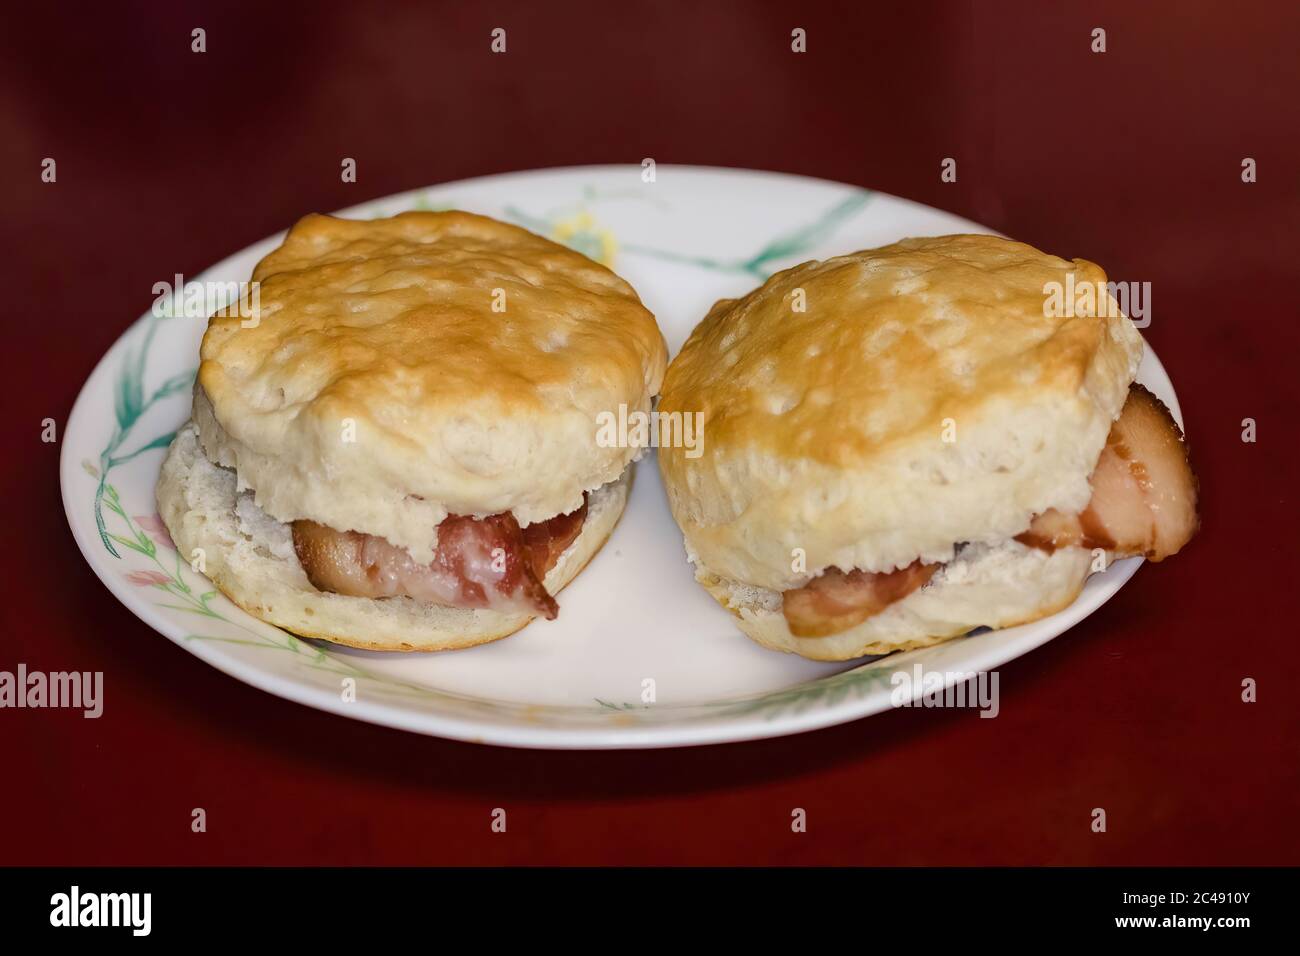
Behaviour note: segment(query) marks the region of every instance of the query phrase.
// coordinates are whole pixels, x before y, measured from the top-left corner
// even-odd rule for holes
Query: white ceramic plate
[[[273,694],[350,717],[438,736],[525,747],[604,748],[682,746],[784,735],[847,721],[890,708],[890,675],[901,667],[959,673],[992,669],[1058,635],[1099,607],[1136,571],[1139,560],[1122,561],[1090,579],[1079,600],[1062,612],[1029,625],[982,633],[905,655],[841,664],[816,663],[766,650],[748,640],[693,580],[651,456],[641,461],[627,513],[603,551],[561,596],[558,620],[536,621],[508,640],[443,654],[384,655],[298,639],[242,612],[179,559],[155,516],[154,487],[166,443],[189,414],[189,392],[204,320],[144,316],[119,339],[86,382],[67,425],[61,462],[62,494],[70,526],[88,563],[113,594],[147,624],[220,670]],[[610,265],[636,288],[663,328],[672,355],[715,299],[743,294],[780,268],[908,237],[991,230],[916,203],[836,183],[763,172],[660,165],[654,183],[644,183],[639,166],[606,166],[523,172],[458,182],[364,204],[340,214],[364,219],[412,209],[462,208],[514,222],[568,244]],[[242,281],[282,237],[273,236],[186,280]],[[1181,418],[1171,384],[1149,349],[1139,376]],[[159,279],[171,281],[171,263],[158,263]],[[645,702],[647,681],[653,681],[654,703]],[[348,677],[357,699],[344,700]]]

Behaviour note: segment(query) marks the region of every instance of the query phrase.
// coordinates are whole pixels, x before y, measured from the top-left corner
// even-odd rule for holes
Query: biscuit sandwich
[[[1166,407],[1135,380],[1143,347],[1141,336],[1113,299],[1101,268],[1082,259],[1067,261],[1004,238],[962,235],[908,241],[786,269],[743,298],[718,302],[691,335],[665,376],[660,413],[702,413],[706,452],[692,459],[677,448],[660,448],[657,460],[697,579],[751,638],[767,647],[825,661],[928,646],[982,627],[1005,627],[1046,617],[1074,601],[1088,576],[1120,557],[1138,555],[1158,561],[1178,551],[1197,529],[1197,488],[1181,433]],[[1051,289],[1097,289],[1092,308],[1050,308]]]
[[[298,634],[376,650],[437,650],[470,646],[510,635],[536,617],[556,617],[556,595],[601,548],[625,507],[636,448],[603,446],[594,439],[597,415],[614,407],[648,411],[663,377],[667,352],[658,325],[629,285],[602,265],[520,228],[464,212],[414,212],[368,222],[307,215],[253,271],[260,306],[255,317],[213,315],[203,338],[191,421],[179,431],[166,457],[157,489],[158,508],[182,555],[197,557],[216,586],[250,614]]]

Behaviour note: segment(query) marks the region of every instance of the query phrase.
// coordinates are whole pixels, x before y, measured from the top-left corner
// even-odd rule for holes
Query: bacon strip
[[[1035,517],[1028,530],[1016,538],[1021,543],[1049,551],[1068,546],[1103,549],[1118,557],[1141,555],[1156,562],[1179,551],[1197,530],[1197,483],[1190,466],[1183,436],[1166,406],[1143,386],[1134,383],[1118,420],[1113,426],[1090,481],[1093,493],[1087,508],[1080,515],[1064,515],[1052,509]]]
[[[367,598],[405,596],[445,606],[465,608],[487,608],[508,613],[530,613],[553,619],[558,615],[558,606],[543,584],[546,573],[580,533],[587,513],[586,498],[578,510],[521,529],[511,512],[499,513],[481,519],[451,514],[438,526],[438,538],[433,561],[426,565],[416,563],[407,551],[379,537],[352,531],[343,532],[303,519],[292,524],[295,550],[311,584],[319,590]]]
[[[874,573],[861,570],[843,571],[837,568],[830,568],[801,588],[785,591],[783,597],[783,613],[792,634],[799,637],[818,637],[827,636],[853,627],[926,584],[940,565],[916,561],[907,567],[886,573]]]
[[[536,522],[522,529],[523,548],[535,576],[541,580],[580,534],[587,514],[587,500],[584,496],[582,507],[568,514],[559,515],[543,522]]]

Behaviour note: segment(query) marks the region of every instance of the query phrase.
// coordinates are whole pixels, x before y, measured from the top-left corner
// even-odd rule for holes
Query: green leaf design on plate
[[[113,432],[101,453],[98,469],[87,468],[88,473],[98,470],[98,484],[93,501],[95,524],[103,545],[113,557],[122,558],[112,542],[124,543],[107,532],[103,514],[105,498],[111,487],[108,483],[110,472],[117,466],[130,461],[144,452],[169,446],[175,432],[160,435],[129,452],[118,454],[140,419],[159,401],[173,395],[187,391],[192,385],[197,369],[189,369],[172,375],[145,398],[144,382],[148,358],[159,323],[167,318],[151,312],[145,321],[145,328],[138,344],[128,346],[114,386],[114,410],[116,422]],[[121,515],[120,505],[115,508],[110,504],[110,509]],[[110,501],[116,502],[115,490]]]
[[[873,193],[863,190],[845,198],[813,220],[771,240],[756,253],[748,258],[727,260],[685,254],[631,244],[623,246],[626,252],[717,271],[749,274],[763,281],[776,271],[775,262],[806,256],[818,244],[828,239],[841,224],[864,208]]]

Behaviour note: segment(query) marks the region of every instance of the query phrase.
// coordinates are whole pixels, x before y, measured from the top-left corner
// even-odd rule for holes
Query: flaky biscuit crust
[[[662,380],[667,355],[660,330],[629,285],[600,264],[520,228],[464,212],[410,212],[386,219],[359,222],[312,214],[294,226],[281,246],[258,263],[252,278],[260,284],[260,319],[254,328],[238,316],[212,318],[203,341],[193,414],[210,459],[237,470],[241,488],[253,487],[259,507],[281,522],[307,517],[333,527],[379,535],[428,561],[436,539],[436,526],[448,513],[484,515],[510,510],[524,524],[572,511],[587,491],[619,478],[637,450],[597,445],[597,416],[625,404],[629,410],[648,410]]]
[[[703,413],[704,454],[690,459],[683,449],[661,449],[658,458],[675,518],[702,564],[722,578],[776,591],[799,586],[828,566],[886,572],[917,560],[947,561],[959,542],[999,543],[1026,529],[1033,514],[1053,507],[1077,512],[1089,499],[1088,479],[1138,368],[1142,340],[1126,316],[1045,316],[1047,283],[1106,283],[1104,271],[1086,260],[1067,261],[1016,242],[988,236],[963,235],[909,240],[779,272],[743,299],[719,301],[692,334],[666,374],[660,411]]]

